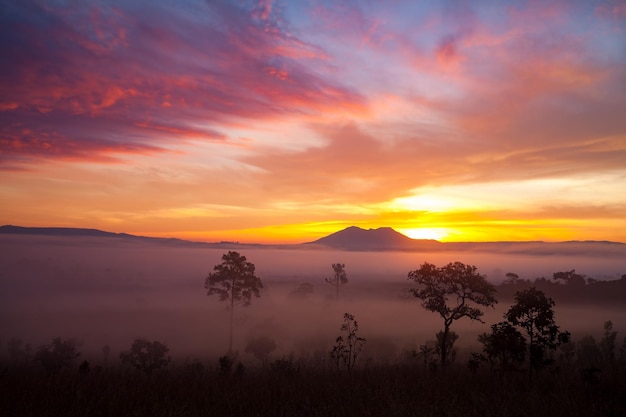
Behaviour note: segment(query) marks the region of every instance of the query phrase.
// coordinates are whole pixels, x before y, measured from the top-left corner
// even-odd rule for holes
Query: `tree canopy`
[[[122,363],[126,363],[131,365],[137,369],[145,372],[149,374],[160,368],[165,367],[170,363],[171,359],[165,356],[170,349],[164,344],[158,341],[148,341],[147,339],[139,338],[140,339],[135,339],[131,347],[130,351],[122,352],[120,356]]]
[[[339,300],[339,289],[340,285],[343,285],[349,282],[348,281],[347,274],[345,270],[345,264],[337,263],[333,263],[332,268],[334,273],[333,277],[324,279],[326,282],[336,287],[336,299]]]
[[[228,301],[230,309],[230,331],[229,352],[232,352],[233,318],[235,303],[239,302],[246,306],[250,305],[253,296],[260,297],[260,289],[264,287],[261,279],[255,275],[255,265],[247,261],[246,257],[234,251],[229,251],[221,257],[223,262],[214,266],[214,272],[210,273],[205,281],[205,288],[208,296],[217,295],[221,301]]]
[[[420,287],[408,290],[416,297],[422,300],[422,306],[427,310],[438,313],[444,319],[444,331],[440,342],[441,360],[442,366],[446,366],[447,354],[447,341],[451,324],[456,320],[466,317],[472,320],[477,320],[482,322],[481,318],[484,313],[478,306],[489,307],[495,305],[497,301],[494,295],[496,291],[494,286],[486,280],[484,276],[478,273],[476,267],[459,262],[455,262],[439,268],[429,263],[424,263],[419,269],[409,272],[408,278],[416,282]]]
[[[255,275],[255,265],[247,261],[246,257],[234,251],[230,251],[222,256],[222,263],[214,266],[214,272],[210,273],[205,281],[205,287],[209,296],[215,294],[219,297],[220,301],[231,301],[231,305],[237,302],[242,302],[244,306],[250,305],[252,296],[260,297],[260,290],[263,286],[261,279]]]
[[[526,290],[516,292],[514,303],[505,314],[504,316],[509,323],[524,330],[528,338],[528,342],[530,357],[529,375],[532,375],[532,369],[541,367],[546,361],[545,354],[548,349],[553,350],[557,348],[560,344],[569,340],[569,332],[561,332],[555,322],[553,309],[555,302],[542,291],[533,287]]]

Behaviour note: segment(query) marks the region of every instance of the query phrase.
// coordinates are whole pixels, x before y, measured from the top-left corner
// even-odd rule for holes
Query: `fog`
[[[70,238],[2,235],[0,239],[0,342],[2,349],[9,338],[19,338],[36,347],[56,337],[73,338],[79,341],[85,356],[99,361],[103,345],[110,344],[114,358],[138,337],[161,341],[169,346],[173,357],[213,357],[225,353],[228,347],[229,313],[217,297],[208,297],[203,286],[206,277],[227,250],[171,247],[107,238]],[[327,250],[236,248],[257,267],[257,273],[265,285],[260,298],[254,298],[250,307],[236,306],[234,347],[241,352],[241,358],[254,362],[253,358],[243,353],[248,340],[262,334],[274,339],[278,347],[273,356],[291,355],[320,356],[329,350],[338,334],[344,311],[354,314],[360,325],[360,334],[368,340],[366,354],[378,360],[389,360],[402,355],[404,351],[432,339],[442,326],[439,316],[420,307],[419,301],[406,295],[411,284],[406,274],[426,261],[441,266],[453,260],[474,265],[494,283],[499,283],[507,272],[515,272],[522,278],[552,277],[553,272],[575,269],[579,273],[598,279],[617,279],[626,272],[626,257],[606,256],[527,255],[472,253],[348,252]],[[626,310],[625,306],[556,305],[556,319],[561,328],[571,331],[575,339],[588,334],[599,336],[605,320],[612,320],[622,339],[626,330]],[[500,321],[510,302],[504,301],[485,313],[485,324],[463,320],[454,323],[452,329],[460,335],[459,349],[478,349],[476,335],[489,330],[489,324]],[[350,283],[341,288],[339,303],[334,299],[334,288],[323,281],[332,274],[331,263],[344,262]],[[314,284],[314,294],[306,299],[295,298],[289,294],[303,282]]]

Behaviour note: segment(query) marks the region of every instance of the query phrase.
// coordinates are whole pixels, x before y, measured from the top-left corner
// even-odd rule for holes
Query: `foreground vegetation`
[[[0,414],[7,416],[240,416],[589,416],[626,416],[626,368],[623,361],[590,377],[573,365],[542,372],[530,383],[524,373],[495,373],[485,368],[474,372],[460,364],[450,367],[444,372],[424,369],[409,362],[384,365],[366,364],[350,372],[339,372],[307,360],[295,361],[284,359],[273,362],[265,369],[250,369],[235,367],[229,371],[219,367],[193,362],[169,367],[150,374],[132,369],[117,366],[87,370],[71,369],[52,374],[33,368],[4,368],[0,381]]]

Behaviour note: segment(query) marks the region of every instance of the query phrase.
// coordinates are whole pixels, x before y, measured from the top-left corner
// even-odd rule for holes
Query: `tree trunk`
[[[447,343],[449,332],[449,324],[446,323],[444,326],[444,333],[441,342],[441,364],[443,370],[447,367]]]
[[[530,339],[529,348],[529,383],[533,382],[532,381],[532,374],[534,363],[533,353],[534,338],[534,334],[531,329],[529,333],[529,341]]]
[[[233,334],[234,304],[234,297],[231,297],[230,319],[230,333],[229,344],[229,348],[228,352],[231,356],[233,352],[232,348],[233,342]]]

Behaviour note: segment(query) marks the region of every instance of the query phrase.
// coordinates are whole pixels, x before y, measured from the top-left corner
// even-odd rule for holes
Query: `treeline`
[[[597,280],[571,270],[555,272],[551,279],[539,277],[532,280],[521,278],[516,273],[507,273],[506,278],[497,288],[498,296],[502,299],[512,299],[517,291],[534,287],[547,293],[557,301],[562,302],[589,303],[613,303],[626,305],[626,274],[622,275],[620,279],[614,280]]]

